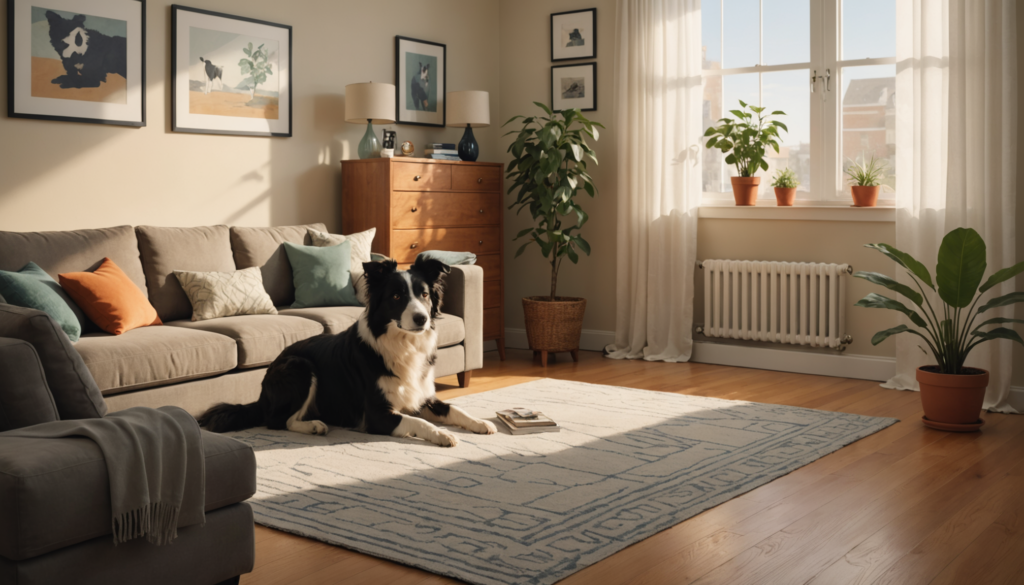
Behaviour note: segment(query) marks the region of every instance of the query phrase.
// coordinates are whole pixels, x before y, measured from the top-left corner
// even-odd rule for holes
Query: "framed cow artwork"
[[[432,42],[396,36],[396,123],[403,124],[442,127],[446,124],[446,45]]]

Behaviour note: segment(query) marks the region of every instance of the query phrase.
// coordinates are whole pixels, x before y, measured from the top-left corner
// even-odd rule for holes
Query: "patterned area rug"
[[[258,464],[258,493],[251,501],[258,523],[478,584],[553,583],[628,546],[714,506],[753,489],[896,422],[891,419],[545,379],[451,400],[475,415],[493,420],[495,410],[520,406],[540,410],[562,424],[562,432],[517,436],[501,433],[485,437],[456,429],[461,441],[456,448],[442,448],[419,440],[372,436],[336,428],[323,438],[257,429],[232,435],[254,447]]]

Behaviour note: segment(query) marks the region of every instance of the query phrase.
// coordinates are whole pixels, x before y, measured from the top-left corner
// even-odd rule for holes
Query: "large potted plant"
[[[857,162],[850,161],[844,172],[848,177],[851,185],[851,194],[855,207],[875,207],[881,187],[881,182],[884,178],[888,165],[884,159],[878,159],[873,156],[866,161],[862,156]]]
[[[518,134],[508,149],[513,158],[508,164],[506,175],[511,183],[508,192],[517,198],[509,207],[518,213],[527,208],[534,221],[534,226],[521,230],[513,240],[526,239],[514,256],[519,257],[529,245],[535,244],[551,267],[550,295],[523,298],[526,329],[530,347],[541,356],[542,364],[546,366],[548,353],[569,351],[576,361],[586,303],[585,298],[557,296],[558,272],[564,258],[577,264],[580,252],[590,255],[590,245],[578,232],[589,218],[575,199],[581,189],[593,198],[597,191],[587,170],[588,159],[597,165],[596,154],[587,143],[586,136],[598,141],[600,123],[590,121],[577,109],[567,109],[556,113],[542,103],[534,102],[543,112],[534,116],[514,116],[505,125],[521,119],[522,127],[507,134]]]
[[[780,138],[779,129],[789,132],[787,126],[780,121],[768,119],[772,116],[785,115],[782,111],[774,111],[770,114],[762,115],[766,108],[749,105],[739,99],[742,109],[729,111],[735,118],[723,118],[719,120],[720,125],[707,128],[704,137],[711,137],[705,145],[709,148],[718,148],[726,155],[725,162],[730,165],[735,165],[738,176],[730,177],[736,206],[755,206],[761,177],[754,176],[759,169],[767,171],[770,167],[765,159],[766,150],[769,145],[778,153],[780,149],[778,142]]]
[[[906,270],[917,290],[879,273],[859,272],[854,275],[901,294],[918,308],[919,312],[897,301],[872,292],[855,306],[896,310],[908,316],[917,329],[902,324],[878,333],[871,339],[874,346],[896,333],[910,333],[921,337],[937,363],[919,368],[916,376],[920,385],[925,425],[943,430],[974,431],[982,426],[979,416],[989,378],[986,370],[964,366],[969,353],[981,343],[997,339],[1008,339],[1024,344],[1020,335],[1011,328],[990,326],[1024,322],[1024,320],[996,317],[974,325],[978,317],[992,309],[1024,301],[1024,292],[1016,292],[990,299],[978,308],[979,301],[990,289],[1024,272],[1024,262],[995,272],[982,284],[987,265],[985,242],[974,229],[959,228],[947,233],[940,246],[934,284],[928,269],[911,256],[887,244],[870,244],[866,246],[880,251]],[[925,287],[938,292],[937,309],[932,305]]]

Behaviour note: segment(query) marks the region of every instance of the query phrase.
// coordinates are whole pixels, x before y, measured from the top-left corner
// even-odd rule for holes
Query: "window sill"
[[[757,206],[743,207],[732,205],[701,205],[698,217],[702,219],[740,219],[763,220],[783,220],[861,222],[896,222],[896,209],[892,206],[882,206],[870,208],[859,208],[831,205],[798,205],[790,207],[780,207],[768,202],[760,202]]]

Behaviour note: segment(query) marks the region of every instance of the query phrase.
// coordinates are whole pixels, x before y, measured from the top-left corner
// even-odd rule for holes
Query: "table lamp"
[[[447,93],[447,125],[451,127],[458,127],[465,126],[466,130],[458,146],[458,153],[461,160],[466,161],[476,161],[479,155],[479,146],[472,131],[474,127],[480,128],[489,126],[490,122],[489,109],[489,93],[485,91],[459,91]]]
[[[373,123],[384,124],[393,123],[396,110],[396,88],[392,83],[369,83],[347,84],[345,95],[346,102],[345,115],[346,122],[353,123],[367,122],[367,129],[358,147],[359,159],[376,158],[380,156],[380,145],[373,128]]]

